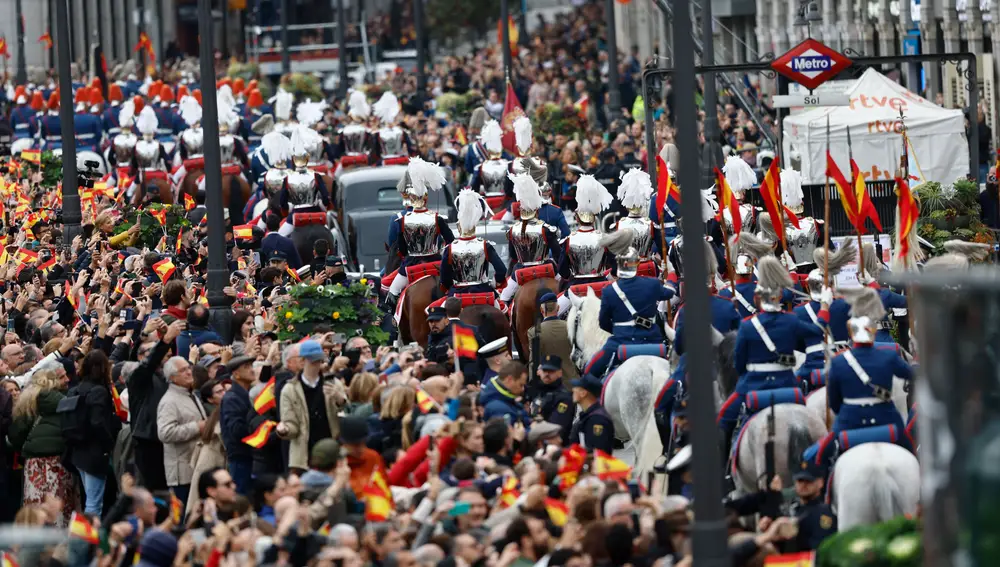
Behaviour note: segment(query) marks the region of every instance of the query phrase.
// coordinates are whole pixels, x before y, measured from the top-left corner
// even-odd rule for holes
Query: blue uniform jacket
[[[110,106],[101,114],[102,126],[106,134],[111,138],[120,133],[120,128],[119,115],[121,110],[121,106]]]
[[[484,148],[480,142],[472,142],[466,146],[465,163],[465,168],[466,172],[470,177],[476,174],[478,168],[486,158],[486,153]]]
[[[560,238],[564,238],[570,235],[570,230],[566,218],[561,209],[550,203],[545,203],[538,212],[538,218],[550,225],[555,227],[559,230]]]
[[[649,218],[660,230],[664,230],[664,237],[668,246],[673,239],[678,235],[677,223],[680,212],[680,204],[671,197],[668,197],[665,206],[668,210],[666,212],[666,226],[662,227],[660,225],[661,221],[656,210],[656,202],[657,196],[655,191],[650,200],[650,209]],[[656,244],[658,251],[660,244],[658,238]]]
[[[96,115],[86,112],[74,114],[74,128],[77,150],[86,150],[99,152],[100,145],[103,134],[100,118]]]
[[[718,295],[723,298],[730,299],[742,319],[754,314],[758,311],[755,302],[755,292],[757,284],[752,278],[746,278],[738,277],[736,283],[731,287],[727,287],[720,291]],[[734,295],[732,287],[735,287],[735,290],[738,295]]]
[[[635,325],[627,325],[635,319],[613,288],[609,286],[603,290],[599,315],[599,323],[602,330],[612,333],[615,338],[644,342],[661,342],[663,338],[661,328],[655,324],[648,330]],[[664,285],[658,278],[636,276],[631,278],[622,278],[617,281],[617,285],[631,304],[637,315],[655,321],[658,301],[671,300],[675,293],[673,289]]]
[[[506,277],[506,268],[491,242],[483,239],[484,252],[489,263],[493,266],[495,274],[495,280],[498,286],[504,282]],[[451,246],[450,244],[445,247],[443,252],[440,270],[440,284],[442,288],[447,289],[452,287],[455,283],[451,257]],[[463,237],[458,240],[471,240],[476,237],[466,238]]]
[[[396,241],[399,235],[400,227],[399,219],[407,213],[413,210],[413,207],[406,207],[403,211],[396,214],[396,215],[390,223],[387,238],[385,244],[386,250],[388,251]]]
[[[50,150],[59,149],[62,147],[61,126],[61,122],[58,115],[47,114],[40,121],[41,138],[45,141],[45,149]]]
[[[875,397],[871,386],[864,384],[852,367],[843,352],[831,360],[827,383],[827,392],[830,408],[838,417],[833,429],[842,430],[895,423],[902,428],[902,418],[892,403],[888,402],[872,405],[851,404],[851,400],[869,399]],[[870,379],[869,384],[878,386],[892,392],[893,376],[908,380],[912,378],[911,366],[905,362],[897,350],[870,345],[857,344],[849,350]]]
[[[710,304],[712,316],[712,326],[722,334],[739,330],[742,319],[732,301],[718,295],[712,295]],[[674,349],[679,355],[683,355],[685,351],[684,340],[684,309],[682,305],[677,314],[674,325],[675,330]]]
[[[906,310],[908,305],[907,298],[903,295],[896,293],[885,287],[879,287],[878,292],[883,305],[887,313],[880,323],[880,327],[876,334],[876,342],[895,342],[889,330],[890,321],[889,317],[893,314],[893,310]]]
[[[280,251],[285,254],[289,267],[297,270],[302,267],[302,262],[299,254],[291,238],[279,234],[274,231],[265,235],[261,241],[260,253],[262,260],[269,259],[275,251]]]
[[[10,125],[13,132],[13,136],[15,140],[27,138],[34,138],[37,132],[37,123],[34,110],[30,108],[26,103],[22,105],[18,105],[11,111],[10,120]]]
[[[139,93],[142,83],[137,80],[127,80],[122,88],[124,97],[132,97]]]
[[[569,443],[579,443],[589,450],[599,449],[609,454],[614,451],[614,427],[613,422],[606,410],[600,403],[595,403],[581,413],[578,420],[571,430]]]
[[[804,351],[807,337],[822,336],[821,330],[811,323],[805,323],[792,313],[778,313],[764,312],[743,320],[738,330],[734,350],[734,361],[736,369],[741,378],[748,373],[747,364],[760,364],[777,363],[779,354],[792,355],[796,350]],[[775,347],[776,352],[770,352],[752,322],[754,316],[760,321]],[[765,372],[761,374],[772,374],[775,372]]]
[[[518,403],[515,396],[501,385],[498,377],[492,376],[483,387],[480,396],[480,402],[484,408],[484,420],[488,421],[493,418],[508,416],[511,424],[521,421],[526,427],[530,425],[530,416],[523,406]]]

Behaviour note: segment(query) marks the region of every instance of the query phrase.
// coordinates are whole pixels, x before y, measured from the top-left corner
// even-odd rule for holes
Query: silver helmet
[[[757,266],[758,280],[755,293],[762,311],[769,312],[778,312],[782,311],[781,301],[784,289],[793,287],[794,283],[787,270],[775,256],[768,256],[761,259]]]
[[[639,265],[641,261],[638,251],[632,245],[634,236],[630,230],[618,230],[603,237],[600,242],[600,246],[604,247],[616,258],[618,266],[618,277],[623,278],[628,278],[635,277]]]

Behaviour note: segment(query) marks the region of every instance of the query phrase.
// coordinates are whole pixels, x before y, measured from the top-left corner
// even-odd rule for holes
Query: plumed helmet
[[[759,299],[762,310],[770,312],[778,312],[782,310],[781,300],[784,289],[793,287],[794,283],[787,270],[775,256],[766,256],[760,260],[757,266],[757,274],[758,280],[755,294]]]
[[[877,290],[867,287],[846,289],[841,291],[850,306],[850,318],[848,322],[848,331],[853,341],[861,343],[870,343],[874,342],[878,323],[885,317],[886,312]]]
[[[604,236],[600,241],[600,245],[608,250],[609,253],[616,257],[618,265],[618,276],[626,278],[633,277],[636,275],[639,263],[641,262],[638,252],[632,245],[634,237],[631,230],[618,230]]]

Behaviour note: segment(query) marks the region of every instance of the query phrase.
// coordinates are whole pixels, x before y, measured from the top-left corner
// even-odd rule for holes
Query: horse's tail
[[[894,474],[891,463],[879,458],[871,463],[873,470],[869,481],[872,487],[873,509],[875,517],[870,520],[876,523],[891,519],[906,513],[898,481]]]
[[[806,449],[810,447],[814,442],[813,438],[808,427],[808,421],[801,421],[790,420],[787,424],[788,430],[788,444],[787,448],[788,470],[796,470]]]

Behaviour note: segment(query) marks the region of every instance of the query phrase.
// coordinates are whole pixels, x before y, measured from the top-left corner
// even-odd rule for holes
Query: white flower
[[[318,287],[317,285],[316,291],[320,294],[324,294],[326,290],[326,289],[323,285],[319,285]]]

